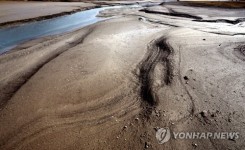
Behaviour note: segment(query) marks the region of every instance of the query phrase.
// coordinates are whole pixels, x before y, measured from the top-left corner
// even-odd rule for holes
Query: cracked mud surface
[[[196,21],[192,16],[200,17],[204,20],[239,20],[244,12],[240,9],[227,12],[223,9],[194,7],[170,5],[165,4],[159,6],[106,10],[99,15],[104,16],[114,16],[114,18],[63,35],[41,38],[23,44],[8,53],[0,56],[0,123],[0,149],[53,149],[176,149],[218,149],[244,149],[245,123],[244,111],[245,107],[244,46],[245,32],[243,19],[237,23],[222,22]],[[223,140],[207,139],[201,139],[185,140],[172,138],[164,144],[159,144],[155,136],[157,128],[169,127],[171,131],[212,132],[239,132],[239,139],[227,139]],[[155,10],[162,13],[154,13],[142,10]],[[227,13],[220,16],[219,11]]]

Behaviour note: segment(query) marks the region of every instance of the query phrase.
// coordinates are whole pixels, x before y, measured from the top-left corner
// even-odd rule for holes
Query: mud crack
[[[201,22],[216,23],[227,23],[235,25],[237,24],[245,21],[245,18],[240,18],[233,20],[223,19],[209,20],[194,20],[192,21]]]

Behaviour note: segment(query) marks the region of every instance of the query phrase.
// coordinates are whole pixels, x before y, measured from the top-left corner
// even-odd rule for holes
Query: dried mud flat
[[[0,120],[0,149],[139,149],[244,149],[245,123],[244,111],[245,107],[244,44],[245,34],[244,9],[232,9],[228,11],[224,9],[169,5],[165,3],[164,5],[141,8],[125,8],[103,11],[100,15],[116,17],[63,35],[49,37],[31,41],[19,46],[15,50],[0,56],[0,97],[1,101]],[[204,139],[185,140],[173,139],[163,144],[158,144],[155,135],[158,127],[168,127],[173,131],[220,132],[239,132],[239,138],[222,140]],[[236,23],[231,22],[235,20],[242,20]]]

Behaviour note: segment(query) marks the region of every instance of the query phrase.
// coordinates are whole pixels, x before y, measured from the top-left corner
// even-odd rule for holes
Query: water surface
[[[0,54],[5,52],[15,46],[23,42],[40,37],[45,36],[58,34],[66,32],[80,28],[97,22],[102,20],[106,18],[100,18],[95,16],[99,13],[100,10],[107,9],[110,7],[104,8],[97,8],[89,10],[79,12],[72,14],[46,20],[24,24],[19,26],[13,27],[4,28],[0,29]]]

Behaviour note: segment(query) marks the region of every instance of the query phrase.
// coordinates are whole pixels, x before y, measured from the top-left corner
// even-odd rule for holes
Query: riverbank
[[[55,2],[12,2],[14,1],[9,2],[3,1],[4,2],[0,2],[0,28],[3,27],[20,25],[21,24],[30,22],[37,21],[54,18],[60,16],[71,14],[79,11],[86,10],[98,7],[100,6],[91,3],[73,2],[75,3]]]
[[[148,3],[148,1],[139,1],[141,2],[133,1],[98,1],[78,2],[74,2],[70,3],[66,2],[38,2],[32,1],[26,2],[22,1],[0,1],[0,28],[15,26],[21,25],[22,24],[31,22],[38,21],[55,18],[61,16],[72,14],[81,11],[87,10],[104,6],[128,5],[138,4],[143,3]],[[158,0],[154,0],[149,3],[155,2],[159,2]]]
[[[13,51],[0,56],[0,96],[1,101],[0,118],[0,149],[86,149],[174,149],[178,150],[189,149],[243,149],[244,143],[245,129],[244,131],[245,116],[244,87],[245,89],[244,45],[245,31],[242,16],[243,10],[237,9],[230,10],[205,7],[180,6],[164,4],[162,5],[144,8],[119,8],[103,11],[99,16],[115,16],[114,18],[100,22],[66,34],[38,39],[22,44]],[[173,132],[239,132],[239,138],[215,139],[173,139],[161,145],[156,137],[156,130],[167,127]],[[238,22],[233,24],[233,20],[241,20]]]

